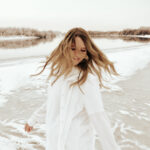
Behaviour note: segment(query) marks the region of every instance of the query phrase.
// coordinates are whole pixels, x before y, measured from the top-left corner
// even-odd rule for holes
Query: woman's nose
[[[78,51],[74,51],[74,55],[76,56],[80,56],[79,55]]]

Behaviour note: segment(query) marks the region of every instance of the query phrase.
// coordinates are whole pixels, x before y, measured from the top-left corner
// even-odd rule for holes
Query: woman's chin
[[[80,63],[76,61],[73,62],[74,65],[78,65]]]
[[[75,66],[79,64],[81,61],[82,60],[78,61],[73,61],[73,65]]]

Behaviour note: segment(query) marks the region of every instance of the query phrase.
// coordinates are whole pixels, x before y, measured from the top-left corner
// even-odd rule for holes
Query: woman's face
[[[87,55],[87,51],[85,45],[83,41],[80,37],[76,36],[78,37],[75,37],[75,43],[76,44],[72,43],[71,50],[71,58],[73,62],[74,67],[75,66],[81,62],[86,56]]]

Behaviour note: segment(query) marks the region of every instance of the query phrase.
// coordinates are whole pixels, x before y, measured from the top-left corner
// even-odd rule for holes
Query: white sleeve
[[[102,98],[101,94],[98,79],[97,81],[96,77],[91,76],[91,77],[87,79],[86,83],[84,84],[83,89],[84,93],[85,93],[82,98],[83,98],[83,102],[88,115],[90,119],[90,121],[95,130],[97,134],[100,139],[101,147],[102,145],[103,150],[120,150],[119,146],[118,146],[116,141],[115,140],[115,136],[114,138],[113,132],[111,128],[110,122],[104,109]]]
[[[27,123],[31,126],[33,126],[37,123],[46,122],[46,116],[48,103],[48,99],[50,98],[49,94],[50,96],[49,92],[53,91],[52,90],[51,86],[48,86],[47,89],[47,93],[48,93],[46,102],[45,102],[40,106],[42,107],[37,108],[37,109],[31,116],[28,120]]]
[[[46,101],[42,106],[35,111],[28,120],[27,122],[30,126],[34,126],[36,123],[45,122],[46,112]]]
[[[115,137],[112,130],[109,119],[105,111],[103,111],[99,112],[93,113],[89,115],[90,119],[91,122],[95,129],[96,133],[97,133],[100,140],[101,145],[103,149],[104,150],[121,150],[115,139]]]

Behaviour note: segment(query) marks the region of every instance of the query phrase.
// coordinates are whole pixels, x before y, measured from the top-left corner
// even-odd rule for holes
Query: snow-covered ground
[[[44,125],[37,128],[37,131],[30,133],[25,133],[23,129],[24,128],[24,124],[36,107],[41,105],[42,101],[46,99],[46,77],[48,74],[48,69],[44,71],[41,75],[36,77],[30,78],[29,75],[41,71],[36,68],[40,66],[40,62],[45,60],[45,56],[47,55],[56,47],[63,37],[59,37],[48,43],[42,43],[37,46],[27,48],[13,49],[0,49],[0,109],[1,107],[0,114],[0,150],[15,149],[23,150],[38,149],[43,149],[44,145]],[[149,43],[143,44],[135,42],[125,42],[120,39],[115,40],[103,39],[93,39],[96,45],[107,55],[109,59],[115,62],[115,66],[118,72],[122,77],[111,80],[109,85],[111,88],[111,90],[121,90],[121,87],[116,86],[115,83],[121,80],[128,79],[131,75],[136,73],[140,69],[145,68],[150,61],[150,47]],[[143,147],[143,149],[138,150],[146,150],[148,149]],[[37,149],[36,144],[39,144]],[[122,110],[121,113],[125,113]]]

